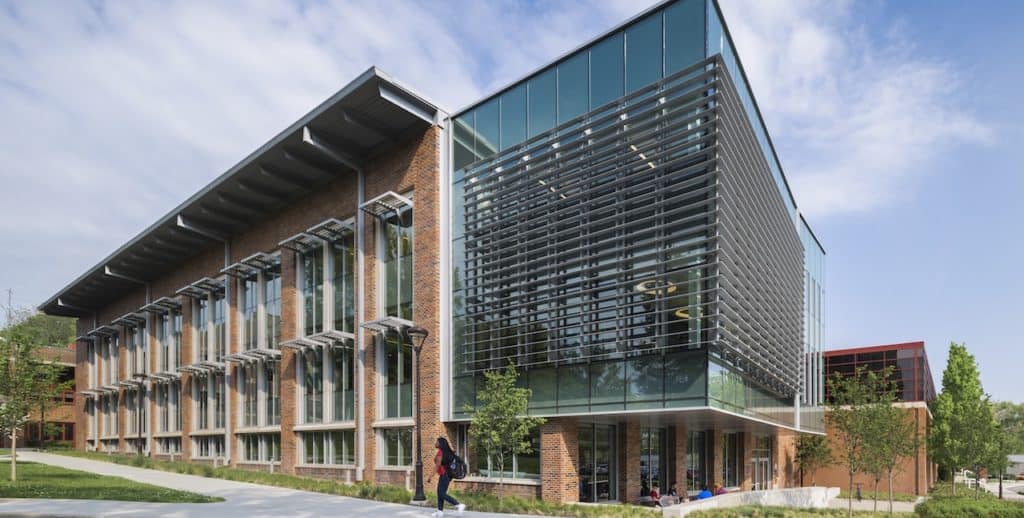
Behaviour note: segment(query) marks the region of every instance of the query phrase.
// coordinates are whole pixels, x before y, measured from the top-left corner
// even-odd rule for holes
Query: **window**
[[[170,431],[171,421],[170,422],[171,410],[170,399],[169,397],[170,385],[165,383],[156,385],[157,404],[159,409],[159,417],[158,430],[162,432]]]
[[[267,402],[267,425],[273,425],[280,424],[280,384],[276,369],[277,363],[264,363],[264,369],[265,383],[267,388],[266,392]]]
[[[173,410],[174,418],[174,431],[178,431],[182,430],[182,419],[181,396],[182,386],[180,381],[174,381],[171,383],[170,396],[174,411]]]
[[[503,477],[521,479],[540,479],[540,436],[539,427],[530,431],[529,439],[533,451],[527,454],[518,454],[506,460]],[[469,443],[470,425],[459,425],[457,430],[455,447],[456,453],[463,457],[466,461],[471,473],[476,473],[481,476],[495,478],[499,477],[498,466],[490,457],[478,457],[469,450]]]
[[[478,107],[475,112],[476,123],[475,124],[475,155],[478,160],[492,156],[499,149],[500,129],[500,107],[498,98],[494,98]]]
[[[344,465],[353,465],[355,461],[355,451],[354,430],[336,430],[338,431],[308,432],[302,432],[303,458],[305,464]]]
[[[686,461],[686,491],[696,492],[701,490],[703,485],[707,483],[706,470],[707,463],[706,446],[706,434],[702,431],[690,431],[688,435]]]
[[[588,111],[590,95],[589,55],[586,51],[582,51],[564,61],[558,65],[558,123],[560,124],[575,118]]]
[[[381,436],[383,445],[382,452],[382,461],[385,466],[398,467],[406,467],[412,465],[412,428],[394,428],[381,430]]]
[[[213,296],[212,313],[212,318],[214,337],[214,356],[213,361],[220,362],[226,353],[227,334],[226,336],[226,301],[223,293],[218,293]]]
[[[526,94],[526,84],[519,84],[501,95],[500,145],[503,149],[523,142],[526,138],[527,131]]]
[[[246,427],[253,427],[258,425],[258,414],[257,410],[258,396],[258,383],[257,375],[258,371],[256,365],[249,363],[241,370],[242,376],[243,400],[243,421],[242,425]]]
[[[180,310],[176,309],[170,312],[171,318],[170,340],[173,350],[173,363],[170,365],[168,370],[174,370],[181,366],[181,342],[182,320],[182,315]]]
[[[239,442],[243,461],[248,462],[260,462],[267,463],[280,461],[280,434],[272,433],[274,434],[245,434],[240,437]]]
[[[157,334],[160,346],[158,369],[159,372],[167,372],[171,370],[170,366],[173,359],[172,356],[174,352],[172,341],[172,328],[173,326],[171,313],[163,313],[159,318],[157,325]]]
[[[266,315],[265,319],[267,347],[271,349],[278,349],[280,340],[281,310],[281,275],[279,261],[271,267],[263,272],[264,286],[264,306]]]
[[[181,438],[157,438],[157,452],[163,454],[180,454],[181,450]]]
[[[324,331],[323,322],[323,248],[318,248],[301,255],[302,294],[303,298],[303,318],[305,335],[311,335]]]
[[[722,448],[723,468],[723,485],[726,487],[735,487],[740,485],[742,470],[742,446],[741,435],[738,433],[725,433],[723,436]]]
[[[556,104],[557,72],[556,68],[552,67],[531,79],[528,83],[528,115],[529,139],[551,129],[556,125]]]
[[[384,243],[385,249],[383,253],[385,308],[386,315],[411,320],[413,295],[412,278],[413,230],[413,216],[411,207],[403,207],[397,214],[393,213],[384,220]]]
[[[665,23],[665,75],[671,75],[697,62],[705,57],[705,31],[704,0],[681,0],[667,7],[664,12]]]
[[[258,276],[253,276],[240,281],[241,292],[240,296],[241,300],[242,328],[242,344],[244,351],[258,348],[258,293]]]
[[[304,386],[304,393],[305,423],[318,423],[323,421],[323,352],[317,348],[305,352],[303,356]]]
[[[201,430],[209,428],[208,379],[204,376],[193,377],[197,422],[197,429]]]
[[[590,51],[591,75],[591,102],[590,109],[595,109],[613,100],[623,96],[623,63],[623,33],[618,33],[607,37],[593,46]]]
[[[196,299],[193,325],[198,341],[198,356],[197,361],[204,361],[208,358],[209,342],[208,322],[209,318],[209,299],[205,298]]]
[[[199,437],[195,439],[195,445],[194,456],[201,458],[224,457],[225,441],[223,436],[207,436],[205,437]]]
[[[665,475],[665,464],[667,459],[665,455],[666,447],[666,442],[665,428],[651,428],[643,427],[640,432],[641,445],[640,450],[640,474],[642,489],[648,492],[655,485],[667,490]]]
[[[385,418],[395,418],[412,417],[412,348],[406,338],[390,331],[384,337],[385,368],[383,373],[385,393]]]
[[[626,91],[631,92],[662,79],[662,13],[655,12],[625,30],[626,46]]]
[[[354,398],[353,381],[354,375],[353,348],[346,347],[332,349],[333,365],[333,383],[334,387],[333,402],[333,420],[338,421],[348,421],[354,419]]]
[[[354,297],[355,279],[355,261],[354,248],[351,235],[340,242],[334,244],[331,249],[333,273],[332,283],[333,293],[333,310],[334,330],[355,333],[355,301]]]
[[[218,373],[213,376],[213,396],[215,407],[215,413],[214,417],[215,421],[215,428],[219,429],[225,427],[225,401],[224,378],[224,373]]]

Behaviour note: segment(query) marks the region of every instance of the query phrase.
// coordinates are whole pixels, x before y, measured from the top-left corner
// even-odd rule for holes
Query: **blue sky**
[[[0,288],[13,288],[16,304],[34,306],[373,64],[451,110],[458,109],[644,9],[653,2],[590,0],[579,2],[175,2],[0,2],[0,246]],[[1016,323],[1024,309],[1024,283],[1018,271],[1024,260],[1024,173],[1024,109],[1017,93],[1024,81],[1023,3],[721,0],[728,22],[799,204],[828,251],[828,342],[835,348],[925,339],[936,383],[940,383],[949,340],[965,341],[980,363],[985,389],[998,399],[1024,401],[1024,349]]]

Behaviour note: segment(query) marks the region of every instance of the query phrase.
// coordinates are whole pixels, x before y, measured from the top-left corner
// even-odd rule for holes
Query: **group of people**
[[[726,489],[717,483],[713,485],[710,491],[706,485],[702,486],[701,491],[692,497],[680,496],[678,492],[675,484],[672,484],[667,494],[662,495],[659,490],[659,485],[655,483],[650,491],[648,495],[655,506],[661,507],[689,501],[700,500],[727,493]]]

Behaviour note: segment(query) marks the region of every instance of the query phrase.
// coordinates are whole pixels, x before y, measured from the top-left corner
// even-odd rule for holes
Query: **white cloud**
[[[747,72],[801,209],[813,218],[873,209],[910,198],[908,192],[936,165],[939,158],[953,146],[990,140],[991,131],[955,100],[966,92],[953,64],[925,55],[901,34],[899,21],[874,33],[864,26],[848,2],[729,0],[722,7]]]

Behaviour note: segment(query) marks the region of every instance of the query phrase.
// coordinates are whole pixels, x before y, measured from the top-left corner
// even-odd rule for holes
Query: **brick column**
[[[281,471],[285,473],[294,473],[294,467],[297,462],[297,434],[292,430],[297,422],[296,407],[297,386],[296,373],[296,357],[294,349],[282,348],[282,357],[277,369],[280,382],[281,439]],[[296,256],[293,252],[285,250],[281,255],[281,343],[298,337],[297,320]]]
[[[542,499],[549,502],[566,503],[579,501],[579,480],[578,476],[579,450],[576,422],[571,418],[551,418],[541,428],[541,489]]]
[[[753,485],[753,450],[755,445],[754,434],[750,432],[745,432],[741,434],[742,448],[742,467],[743,471],[740,485],[743,490],[751,490]]]
[[[227,448],[230,452],[229,459],[230,466],[236,466],[240,458],[239,449],[234,431],[238,428],[239,424],[238,416],[242,407],[242,402],[238,388],[238,383],[242,369],[240,364],[227,361],[225,370],[227,411],[226,421],[228,428],[225,439]],[[241,329],[241,315],[238,305],[238,296],[241,291],[239,280],[229,276],[226,283],[231,287],[227,291],[229,296],[227,300],[228,328],[228,341],[226,345],[226,354],[233,354],[240,351]]]
[[[127,390],[118,389],[118,451],[123,452],[128,452],[127,439],[128,421],[126,399]],[[117,369],[118,375],[116,381],[120,381],[130,379],[128,372],[128,355],[127,348],[128,340],[127,331],[122,327],[119,336],[119,345],[117,353]]]
[[[190,434],[193,429],[193,402],[191,386],[191,374],[183,373],[180,380],[181,393],[179,400],[179,407],[182,413],[182,431],[181,435],[182,441],[181,456],[182,460],[191,460],[191,439]],[[192,363],[194,331],[193,327],[192,300],[187,297],[181,297],[182,309],[181,352],[181,365],[187,365]]]
[[[621,471],[625,474],[621,480],[623,485],[619,492],[624,503],[633,503],[642,496],[641,491],[642,484],[640,473],[640,462],[641,450],[640,427],[639,423],[631,423],[627,422],[624,426],[624,443],[622,447],[624,454]]]
[[[705,482],[710,490],[715,483],[722,484],[724,479],[723,472],[723,459],[722,455],[723,433],[722,429],[714,429],[707,432],[707,460],[708,464],[707,469],[707,480]]]
[[[156,384],[149,382],[146,390],[147,398],[147,434],[149,442],[150,455],[157,453],[156,440],[152,435],[157,433],[158,413],[158,409],[156,395]],[[160,317],[156,315],[148,314],[148,323],[147,327],[148,339],[148,373],[152,374],[157,371],[160,346],[156,332],[157,326],[157,322]]]
[[[797,434],[788,430],[778,429],[776,435],[775,450],[773,456],[773,483],[774,487],[779,489],[793,487],[795,484],[795,447]]]
[[[678,492],[682,495],[686,490],[687,479],[686,475],[687,467],[686,459],[688,447],[688,430],[685,425],[680,424],[674,427],[674,440],[675,446],[674,451],[669,453],[673,458],[674,470],[672,475],[672,479],[665,490],[666,494],[669,488],[670,490],[672,484],[675,484]]]

